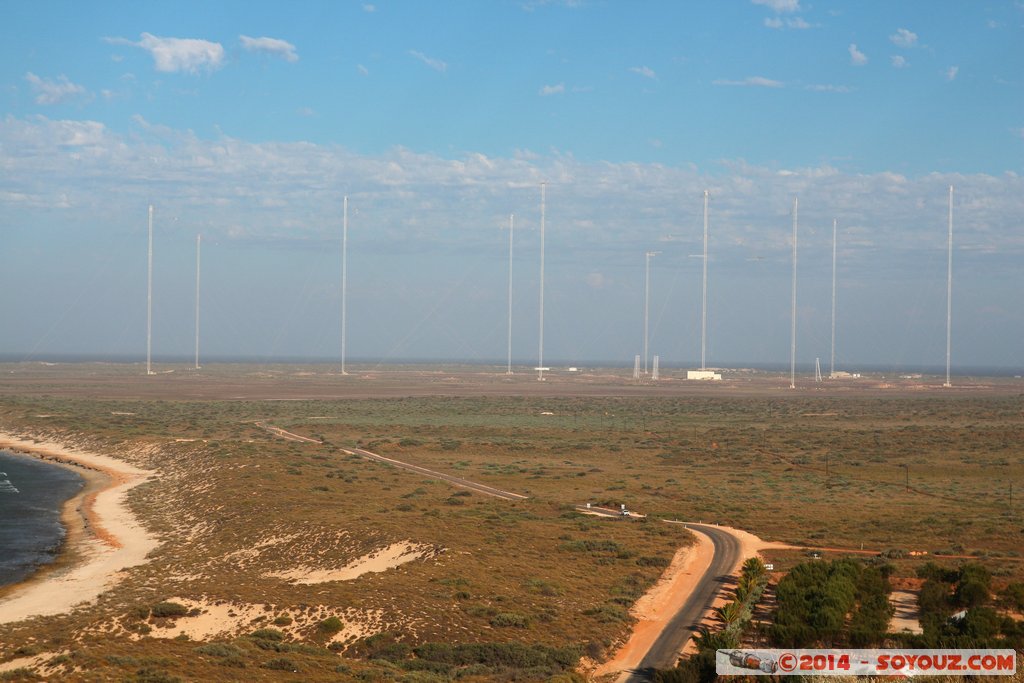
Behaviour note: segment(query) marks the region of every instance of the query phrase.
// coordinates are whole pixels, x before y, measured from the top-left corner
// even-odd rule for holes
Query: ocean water
[[[39,566],[52,562],[57,556],[65,535],[65,530],[60,520],[60,513],[63,503],[80,491],[84,484],[83,478],[71,470],[35,459],[0,451],[0,586],[26,580]]]

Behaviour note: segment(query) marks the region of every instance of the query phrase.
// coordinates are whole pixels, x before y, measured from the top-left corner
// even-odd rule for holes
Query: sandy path
[[[894,613],[889,624],[889,631],[894,633],[907,632],[918,634],[923,632],[920,622],[920,613],[917,600],[920,591],[906,590],[892,590],[889,599],[894,608]]]
[[[322,442],[316,439],[296,434],[275,426],[263,422],[257,421],[254,425],[284,439],[292,441],[322,445]]]
[[[709,567],[713,556],[713,545],[710,538],[702,534],[695,534],[697,541],[695,545],[678,549],[670,565],[652,588],[634,604],[631,613],[637,620],[634,630],[625,644],[615,653],[614,657],[597,668],[594,673],[594,678],[636,668],[657,639],[675,613],[681,609],[700,578]]]
[[[348,449],[342,448],[342,452],[351,455],[357,455],[368,459],[387,464],[403,469],[435,478],[457,486],[495,497],[513,501],[527,500],[529,496],[500,489],[439,472],[371,452],[363,449],[353,448]]]
[[[122,570],[144,563],[148,554],[159,544],[138,522],[127,505],[127,492],[154,474],[110,457],[75,450],[58,443],[29,441],[6,433],[0,433],[0,448],[28,454],[75,469],[87,482],[83,491],[63,506],[62,518],[67,528],[66,546],[78,560],[71,567],[54,569],[41,571],[32,578],[5,591],[0,603],[0,623],[9,623],[29,618],[63,613],[82,603],[91,602],[116,583]]]
[[[616,680],[624,680],[630,677],[629,671],[636,669],[673,617],[684,605],[711,564],[715,548],[710,538],[702,533],[694,533],[698,541],[694,546],[680,549],[674,557],[672,562],[655,585],[635,603],[630,613],[638,620],[629,639],[615,654],[612,659],[599,666],[593,673],[594,679],[620,673]],[[740,558],[731,569],[730,573],[735,574],[746,559],[756,556],[762,550],[777,548],[790,548],[786,544],[767,542],[748,532],[730,527],[717,527],[722,531],[734,537],[741,546]],[[692,640],[687,642],[687,649],[692,645]],[[667,523],[682,523],[666,520],[662,520]]]

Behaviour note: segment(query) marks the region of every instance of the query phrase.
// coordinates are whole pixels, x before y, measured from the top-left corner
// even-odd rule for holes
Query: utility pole
[[[648,363],[649,353],[648,349],[649,329],[649,304],[650,282],[650,259],[661,252],[649,251],[645,253],[645,284],[644,307],[643,353],[643,369],[644,375],[648,375]]]
[[[152,279],[153,257],[153,213],[154,209],[151,203],[148,208],[148,235],[147,302],[147,347],[146,351],[147,361],[147,375],[154,374],[152,370],[151,353],[152,323]]]
[[[507,342],[507,366],[506,375],[513,375],[512,366],[512,307],[513,285],[512,271],[513,267],[513,244],[514,222],[514,214],[510,214],[509,221],[509,246],[508,269],[508,319]]]
[[[199,341],[200,319],[199,308],[200,310],[200,265],[201,243],[201,235],[197,235],[196,246],[196,282],[195,321],[195,358],[194,369],[200,369],[199,354]]]
[[[701,339],[701,371],[706,370],[706,345],[707,313],[708,271],[708,234],[709,230],[708,213],[709,192],[705,190],[703,196],[703,265],[702,288],[702,316]]]
[[[538,381],[544,381],[544,364],[543,358],[544,344],[544,286],[545,264],[545,215],[546,183],[541,182],[541,189],[540,267],[539,306],[539,332],[538,377]]]
[[[791,377],[790,388],[795,389],[796,338],[797,288],[797,251],[798,229],[798,198],[794,198],[793,207],[792,263],[792,279],[791,344]]]
[[[830,369],[830,378],[835,378],[835,351],[836,329],[836,274],[837,252],[837,220],[834,218],[833,225],[832,274],[832,291],[831,314],[831,346]]]
[[[953,192],[954,188],[951,184],[949,188],[948,211],[948,257],[947,280],[947,318],[946,353],[946,376],[945,387],[951,387],[950,369],[951,359],[951,315],[952,281],[953,213]]]
[[[343,233],[342,256],[342,295],[341,318],[341,375],[347,375],[345,363],[346,361],[346,352],[347,332],[346,328],[347,306],[347,244],[348,222],[348,196],[346,195],[343,200]]]

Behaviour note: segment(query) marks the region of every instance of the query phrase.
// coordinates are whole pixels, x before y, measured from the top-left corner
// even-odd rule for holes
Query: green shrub
[[[610,623],[620,621],[628,621],[629,618],[628,613],[623,607],[616,604],[607,603],[597,607],[588,609],[583,612],[586,615],[595,617],[599,622],[606,623]]]
[[[128,680],[134,683],[181,683],[181,679],[171,675],[164,671],[153,667],[143,667],[137,671],[135,675]]]
[[[244,653],[242,650],[233,644],[217,642],[212,642],[196,647],[194,651],[200,654],[223,658],[226,657],[241,657]]]
[[[272,670],[296,672],[298,671],[298,665],[292,660],[285,657],[279,657],[270,660],[263,664],[263,667]]]
[[[284,640],[285,634],[277,629],[267,628],[262,628],[253,632],[250,636],[251,638],[259,640],[264,640],[276,642],[280,642]]]
[[[462,666],[482,665],[489,667],[505,667],[521,669],[544,667],[560,670],[571,668],[578,663],[580,652],[574,648],[554,648],[542,645],[527,645],[519,643],[475,643],[454,645],[449,643],[428,643],[415,648],[414,652],[420,659]]]
[[[175,618],[185,616],[190,612],[187,607],[178,603],[167,601],[154,604],[151,609],[151,613],[153,617],[162,618]]]
[[[331,616],[320,622],[318,626],[318,630],[323,633],[329,634],[333,634],[341,631],[344,626],[344,622],[336,616]]]
[[[529,618],[522,614],[507,612],[500,612],[490,619],[490,624],[495,627],[504,627],[529,628]]]

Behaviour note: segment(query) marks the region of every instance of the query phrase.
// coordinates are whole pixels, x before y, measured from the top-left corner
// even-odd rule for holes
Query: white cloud
[[[768,17],[764,19],[764,25],[769,28],[775,29],[790,28],[788,29],[803,30],[813,28],[814,26],[801,17],[789,18],[784,19],[779,17]]]
[[[848,48],[852,64],[858,66],[865,65],[868,61],[868,57],[858,49],[856,44],[851,43]]]
[[[801,11],[799,0],[751,0],[752,4],[766,6],[778,13]]]
[[[410,50],[409,54],[429,67],[439,72],[446,72],[448,66],[446,62],[435,58],[430,57],[419,51],[414,50]]]
[[[223,46],[219,43],[200,39],[165,37],[161,37],[142,32],[140,41],[135,42],[122,38],[104,38],[107,43],[138,47],[149,51],[154,60],[157,71],[172,73],[177,72],[197,73],[202,70],[211,71],[218,69],[223,65],[225,52]]]
[[[892,55],[891,58],[891,62],[893,67],[899,69],[906,68],[909,64],[906,59],[906,58],[901,55]]]
[[[356,68],[360,75],[364,76],[368,76],[369,74],[369,70],[362,64],[357,64]]]
[[[894,44],[900,47],[909,48],[916,46],[918,39],[917,34],[905,28],[899,28],[895,34],[889,36],[889,40]]]
[[[540,88],[539,93],[542,96],[548,96],[558,94],[563,94],[565,91],[565,86],[563,82],[555,85],[545,85]]]
[[[261,279],[268,289],[286,289],[283,308],[273,301],[253,310],[251,291],[221,302],[225,308],[236,303],[255,329],[275,338],[279,326],[267,330],[265,321],[293,310],[306,273],[295,284],[294,268],[335,268],[336,259],[310,260],[298,250],[339,253],[341,195],[350,195],[360,217],[353,226],[367,310],[411,306],[415,312],[397,311],[398,328],[369,336],[383,348],[436,310],[428,326],[470,317],[461,294],[472,281],[474,292],[494,298],[479,315],[482,326],[500,328],[501,313],[487,319],[486,310],[503,311],[506,251],[496,230],[482,230],[515,210],[519,254],[537,253],[539,181],[549,180],[550,253],[560,254],[561,307],[573,340],[594,338],[634,317],[642,264],[635,256],[657,244],[667,253],[658,262],[657,281],[667,285],[673,262],[685,269],[679,284],[699,281],[699,271],[687,256],[699,248],[699,202],[704,188],[714,196],[714,257],[724,284],[731,267],[744,286],[765,287],[764,298],[748,290],[734,295],[729,318],[759,314],[758,307],[779,305],[781,349],[788,349],[790,205],[798,194],[805,225],[828,225],[836,215],[844,233],[842,262],[851,288],[883,273],[919,281],[879,301],[878,285],[870,298],[849,306],[873,313],[857,325],[876,328],[871,344],[906,346],[907,325],[887,334],[873,312],[925,291],[945,291],[946,187],[956,185],[957,212],[957,250],[999,248],[999,258],[961,273],[982,283],[995,268],[1006,274],[1007,290],[1020,289],[1024,234],[1019,228],[1024,209],[1024,177],[1014,173],[992,174],[848,172],[826,166],[798,167],[724,162],[702,169],[692,165],[578,160],[570,155],[523,153],[500,157],[466,154],[452,157],[397,148],[375,155],[358,154],[340,145],[303,142],[251,142],[222,135],[204,139],[189,131],[148,125],[143,121],[129,133],[112,132],[98,122],[0,116],[0,163],[7,172],[0,196],[0,211],[67,232],[80,229],[82,215],[89,215],[91,249],[79,255],[84,259],[130,240],[129,282],[144,270],[146,202],[156,197],[158,216],[188,216],[180,225],[160,222],[172,254],[176,243],[185,254],[199,230],[227,254],[242,242],[268,247],[282,265],[256,274],[246,267],[227,273],[241,284]],[[801,234],[802,259],[829,258],[832,231],[819,229]],[[596,357],[632,358],[635,345],[631,333],[621,347],[598,348]],[[117,309],[105,295],[83,298],[84,309]],[[944,299],[935,296],[936,339],[944,332]],[[591,290],[584,279],[594,272],[612,280],[604,290]],[[475,339],[466,327],[448,326],[446,338]],[[445,273],[436,279],[421,265],[426,255]],[[63,310],[60,303],[42,299],[34,310]],[[127,324],[117,314],[107,324],[121,331]],[[772,283],[776,269],[783,286],[776,298]],[[236,334],[225,336],[225,343],[250,343]],[[43,276],[62,267],[39,263]],[[738,358],[760,346],[733,348]],[[416,298],[412,303],[395,294],[396,287]],[[684,293],[667,310],[693,298]],[[600,309],[601,326],[588,326]],[[654,242],[660,235],[673,235],[673,241]],[[769,321],[763,337],[774,334]],[[663,326],[660,339],[673,334]],[[179,290],[184,302],[192,291]],[[958,268],[972,268],[964,258]]]
[[[953,80],[958,76],[959,66],[951,66],[946,70],[945,74],[946,80],[951,81]]]
[[[266,37],[255,38],[244,35],[239,36],[243,48],[252,52],[259,52],[281,57],[283,59],[289,62],[295,62],[299,59],[294,45],[281,39]]]
[[[853,90],[850,86],[827,84],[812,84],[805,87],[806,90],[821,92],[848,93]]]
[[[88,92],[85,87],[71,82],[66,76],[61,75],[55,80],[42,78],[31,72],[27,72],[24,78],[30,85],[35,96],[35,103],[43,105],[51,105],[63,103],[74,99],[87,96]]]
[[[988,198],[962,219],[964,243],[987,244],[990,236],[1011,237],[1009,246],[1024,254],[1024,234],[1016,229],[1024,212],[1024,175],[995,175],[848,173],[830,167],[788,168],[784,175],[775,167],[724,161],[711,176],[692,166],[580,161],[570,156],[521,153],[507,158],[468,154],[454,159],[397,148],[378,155],[360,155],[335,145],[274,142],[254,143],[221,135],[210,139],[136,118],[136,129],[128,134],[114,133],[97,121],[54,120],[39,116],[24,119],[0,117],[0,153],[9,177],[8,192],[53,206],[58,192],[67,192],[73,204],[106,217],[140,201],[149,186],[160,186],[173,210],[206,215],[214,235],[242,223],[250,236],[274,237],[285,218],[299,225],[289,239],[332,233],[341,191],[384,200],[376,208],[382,230],[397,231],[396,239],[407,240],[408,214],[425,202],[441,201],[479,211],[454,225],[444,212],[426,212],[416,235],[431,244],[488,241],[474,227],[524,201],[523,191],[546,179],[566,215],[578,219],[566,230],[579,231],[588,220],[587,238],[592,244],[608,239],[608,249],[619,249],[625,237],[643,248],[650,235],[677,234],[679,192],[713,191],[724,243],[748,242],[758,249],[784,248],[787,230],[775,230],[778,215],[785,216],[793,193],[816,198],[813,203],[839,215],[859,216],[864,225],[877,225],[897,249],[945,248],[945,233],[922,215],[922,202],[933,207],[942,225],[946,186],[955,184],[959,196]],[[632,237],[621,226],[630,225],[628,205],[639,203],[650,209]],[[623,195],[595,202],[594,188],[613,187]],[[282,210],[256,209],[264,198]],[[1017,128],[1012,134],[1024,140],[1024,130]]]
[[[630,71],[637,74],[649,79],[656,79],[656,75],[654,71],[650,68],[646,66],[640,66],[638,67],[630,67],[629,70]]]
[[[368,3],[362,5],[362,7],[364,11],[368,13],[372,13],[376,11],[376,6],[372,4]]]
[[[785,86],[783,82],[759,76],[753,76],[740,80],[729,80],[721,79],[713,81],[713,85],[730,86],[781,88]]]

